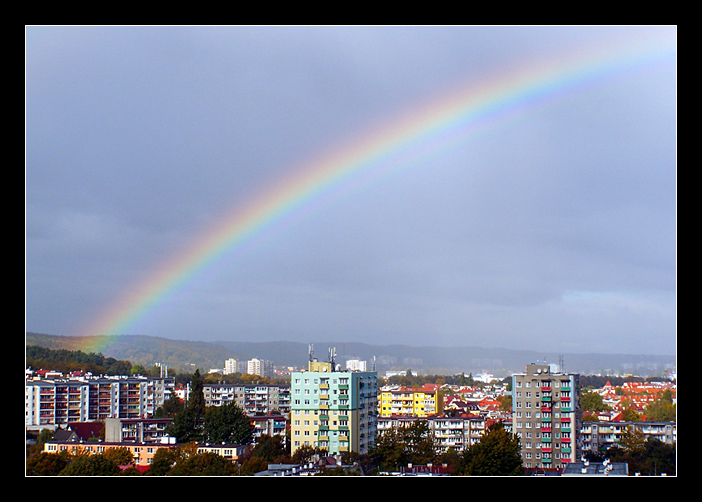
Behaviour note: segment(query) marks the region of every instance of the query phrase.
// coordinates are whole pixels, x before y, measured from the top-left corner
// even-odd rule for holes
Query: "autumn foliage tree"
[[[523,474],[522,461],[520,451],[521,447],[519,439],[505,430],[502,422],[498,421],[490,426],[480,440],[465,451],[463,457],[463,464],[459,474],[478,476],[506,476]]]

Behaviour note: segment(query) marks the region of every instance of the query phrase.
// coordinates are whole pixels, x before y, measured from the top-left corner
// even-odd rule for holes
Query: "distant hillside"
[[[410,369],[417,372],[443,374],[488,372],[500,377],[524,370],[525,365],[531,362],[557,363],[562,356],[566,371],[592,374],[604,372],[617,373],[632,373],[644,376],[661,375],[666,367],[675,367],[675,356],[658,356],[623,354],[563,354],[492,348],[468,347],[416,347],[404,345],[374,345],[351,342],[313,342],[315,356],[320,360],[328,360],[328,347],[336,347],[337,361],[343,364],[347,359],[358,358],[372,364],[374,360],[378,371],[393,369]],[[88,346],[105,348],[100,352],[105,356],[149,367],[158,362],[165,363],[174,370],[189,373],[198,368],[202,371],[222,367],[227,358],[247,359],[256,358],[271,360],[277,365],[284,366],[305,367],[308,359],[308,344],[292,342],[234,342],[228,341],[206,342],[176,340],[140,335],[88,338],[26,333],[26,344],[58,349],[83,350]]]

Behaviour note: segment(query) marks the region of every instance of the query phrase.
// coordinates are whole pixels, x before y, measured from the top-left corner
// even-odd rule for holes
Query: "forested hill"
[[[367,361],[370,366],[375,359],[377,371],[382,372],[388,369],[409,369],[441,374],[490,372],[499,377],[524,370],[526,364],[533,362],[557,363],[563,359],[566,371],[593,374],[605,372],[637,374],[643,376],[658,376],[668,367],[675,367],[676,356],[624,354],[563,354],[493,348],[469,347],[418,347],[403,345],[374,345],[351,342],[312,342],[318,359],[327,360],[328,347],[336,347],[337,361],[343,364],[347,359],[356,358]],[[87,351],[85,347],[103,347],[101,352],[104,356],[126,361],[151,369],[155,363],[164,363],[177,372],[192,373],[197,367],[202,371],[224,367],[224,361],[229,358],[244,360],[255,358],[270,360],[280,366],[305,367],[308,359],[308,344],[292,342],[241,342],[229,341],[207,342],[177,340],[141,335],[125,335],[114,337],[75,337],[33,333],[26,333],[26,345],[36,345],[49,348]]]
[[[35,345],[27,345],[26,350],[26,366],[35,369],[55,370],[66,374],[77,371],[86,371],[94,374],[111,375],[129,375],[133,365],[128,361],[121,361],[111,357],[106,357],[102,354],[88,353],[79,350],[59,349],[52,349]]]

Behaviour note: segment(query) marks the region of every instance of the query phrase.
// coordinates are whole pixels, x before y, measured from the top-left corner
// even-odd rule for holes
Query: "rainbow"
[[[353,140],[299,169],[294,169],[294,174],[253,199],[251,203],[226,215],[186,249],[174,256],[157,271],[132,288],[117,302],[109,306],[80,336],[89,336],[93,348],[106,347],[132,324],[144,316],[168,295],[181,288],[189,281],[226,254],[279,225],[283,225],[294,214],[310,211],[321,197],[345,186],[366,182],[391,164],[399,170],[412,163],[407,152],[420,150],[414,157],[439,151],[454,142],[471,136],[497,122],[518,116],[533,108],[544,106],[579,89],[660,63],[676,64],[676,41],[674,37],[656,41],[629,42],[618,48],[612,46],[589,53],[570,54],[567,58],[510,72],[454,92],[420,109],[396,118],[386,127],[373,131],[367,137]]]

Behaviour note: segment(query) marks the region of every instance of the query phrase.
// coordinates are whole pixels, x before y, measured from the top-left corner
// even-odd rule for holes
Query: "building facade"
[[[452,449],[458,452],[462,452],[479,441],[485,432],[487,420],[485,416],[472,415],[470,416],[448,416],[414,417],[402,416],[378,418],[378,433],[381,434],[391,430],[406,427],[420,420],[427,424],[436,441],[436,453],[444,453]]]
[[[220,383],[218,384],[206,384],[202,387],[206,406],[219,406],[233,402],[249,416],[279,414],[287,414],[290,410],[290,385],[262,384],[236,384]]]
[[[438,388],[424,389],[421,388],[415,389],[399,386],[380,389],[378,405],[379,416],[384,417],[401,416],[424,417],[442,412],[441,399]]]
[[[274,376],[274,365],[272,361],[255,358],[247,361],[247,374],[257,375],[266,378],[270,378]]]
[[[616,445],[626,433],[633,430],[640,433],[647,439],[654,438],[667,445],[677,444],[677,427],[676,422],[652,422],[628,421],[615,422],[607,421],[601,422],[583,421],[580,433],[583,453],[603,454],[611,447]]]
[[[166,430],[173,422],[172,418],[148,419],[131,419],[109,418],[104,420],[105,442],[109,443],[132,442],[147,444],[161,443],[164,437],[168,437]]]
[[[74,422],[83,422],[103,420],[110,418],[135,419],[149,417],[173,394],[174,378],[138,376],[93,377],[76,378],[28,379],[25,383],[25,423],[26,427],[61,426]]]
[[[290,419],[291,441],[291,453],[303,446],[308,446],[324,448],[332,455],[350,451],[366,453],[374,443],[377,426],[377,372],[365,372],[337,371],[333,363],[322,363],[315,360],[309,362],[308,371],[295,372],[291,373],[291,408]]]
[[[579,459],[581,454],[580,431],[582,416],[580,405],[579,374],[563,374],[553,365],[528,364],[525,373],[512,375],[512,417],[513,433],[520,439],[522,460],[525,468],[563,469],[565,465]]]

